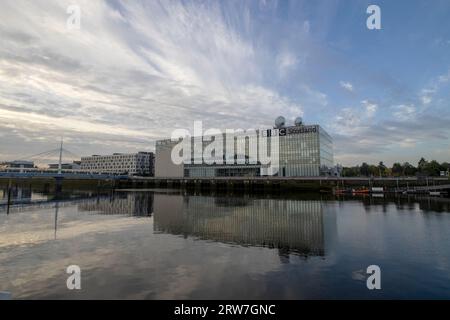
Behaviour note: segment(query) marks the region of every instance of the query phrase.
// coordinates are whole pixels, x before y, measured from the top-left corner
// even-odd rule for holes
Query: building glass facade
[[[314,176],[325,175],[333,165],[333,144],[332,139],[324,129],[317,125],[312,126],[292,127],[286,128],[286,135],[280,137],[279,148],[280,152],[279,156],[280,162],[280,176]]]
[[[298,125],[294,126],[263,130],[255,130],[253,135],[239,135],[234,137],[234,143],[226,141],[226,135],[222,134],[219,142],[224,151],[224,155],[206,152],[207,148],[217,138],[211,137],[202,140],[202,137],[191,138],[191,157],[181,165],[183,170],[179,171],[179,167],[174,167],[172,172],[178,171],[185,177],[213,177],[236,176],[262,176],[273,175],[291,177],[329,175],[333,166],[333,141],[330,135],[318,125]],[[179,141],[173,142],[168,139],[156,142],[156,176],[166,176],[169,171],[171,150]],[[267,150],[271,157],[278,159],[278,170],[277,174],[271,174],[260,158],[260,148]],[[264,138],[279,136],[278,147],[272,146],[273,140]],[[234,146],[232,154],[226,152],[228,143]],[[207,155],[198,154],[193,151],[198,147]],[[224,160],[220,163],[208,164],[213,162],[214,158]],[[157,171],[166,173],[166,175],[159,175]],[[225,160],[230,158],[235,161],[230,162]],[[168,154],[163,155],[164,151]],[[256,154],[257,158],[252,156]]]

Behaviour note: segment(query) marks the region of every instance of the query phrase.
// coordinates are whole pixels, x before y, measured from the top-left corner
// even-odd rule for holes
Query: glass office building
[[[287,134],[280,137],[279,146],[279,153],[280,176],[316,176],[328,174],[333,166],[333,144],[332,139],[326,131],[317,124],[312,126],[296,126],[285,128]]]
[[[204,158],[199,160],[195,155],[192,147],[190,160],[180,165],[173,165],[170,154],[173,148],[179,141],[174,142],[169,139],[157,141],[156,145],[155,176],[160,177],[215,177],[238,176],[267,176],[272,175],[288,177],[317,176],[333,174],[333,141],[329,134],[319,125],[308,125],[298,124],[294,126],[279,126],[275,128],[263,130],[255,130],[255,135],[244,135],[235,137],[234,147],[234,153],[224,155],[222,163],[207,164],[209,159]],[[259,149],[267,146],[267,152],[278,159],[278,170],[274,173],[267,169],[267,166],[261,163]],[[201,139],[202,137],[191,138],[192,145],[200,143],[204,151],[214,139]],[[271,145],[273,140],[267,139],[262,146],[262,139],[278,136],[278,150],[271,150],[276,147]],[[251,148],[257,148],[258,159],[251,158]],[[225,161],[225,157],[245,160],[232,163]],[[223,133],[221,141],[226,151],[227,139]],[[240,140],[243,148],[237,148]]]

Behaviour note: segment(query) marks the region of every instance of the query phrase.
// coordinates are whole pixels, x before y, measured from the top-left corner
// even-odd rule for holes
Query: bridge
[[[31,155],[26,156],[20,159],[20,161],[26,160],[25,161],[49,159],[52,156],[57,156],[58,160],[58,169],[47,168],[45,169],[41,168],[9,167],[0,171],[0,178],[9,179],[47,178],[64,179],[96,179],[100,180],[119,179],[127,178],[127,176],[94,171],[90,170],[74,169],[64,169],[62,163],[63,157],[71,159],[80,159],[81,157],[63,147],[63,142],[62,138],[59,148],[54,149]]]
[[[115,180],[128,179],[128,175],[119,175],[98,173],[74,171],[72,172],[62,171],[64,172],[59,173],[55,170],[38,170],[34,171],[19,172],[17,171],[0,172],[0,178],[7,179],[22,179],[39,178],[48,179],[52,178],[57,179],[64,179],[85,180],[83,179],[92,180]]]

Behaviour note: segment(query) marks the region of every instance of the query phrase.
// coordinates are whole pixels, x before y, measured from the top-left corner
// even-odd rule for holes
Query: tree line
[[[389,176],[399,177],[402,176],[440,176],[442,171],[446,172],[450,171],[450,163],[446,162],[440,163],[435,160],[428,161],[421,157],[416,167],[408,162],[400,163],[398,162],[394,163],[392,167],[387,167],[382,161],[377,165],[368,164],[364,162],[360,165],[349,167],[343,167],[341,175],[345,177],[368,176],[366,177]]]

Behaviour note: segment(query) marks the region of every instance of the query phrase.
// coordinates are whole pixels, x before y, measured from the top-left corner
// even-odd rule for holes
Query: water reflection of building
[[[21,188],[15,187],[10,189],[10,198],[13,200],[30,200],[32,197],[32,190],[29,188]],[[6,200],[8,197],[8,190],[9,189],[5,188],[1,190],[0,191],[0,199]]]
[[[113,196],[105,198],[99,198],[96,200],[91,200],[78,205],[78,211],[95,211],[101,214],[115,214],[122,215],[145,216],[151,216],[153,212],[153,193],[141,192],[143,193],[117,193]]]
[[[366,212],[377,211],[381,207],[383,212],[387,213],[391,211],[392,207],[394,207],[398,210],[429,212],[450,212],[450,198],[441,197],[419,196],[410,195],[408,196],[384,197],[379,198],[369,197],[360,198]]]
[[[222,198],[198,196],[182,197],[184,196],[155,194],[154,209],[154,225],[155,231],[186,236],[193,236],[202,239],[237,244],[245,246],[261,246],[273,248],[278,248],[281,256],[291,253],[324,256],[323,212],[320,201],[307,201],[272,199],[228,198]]]

